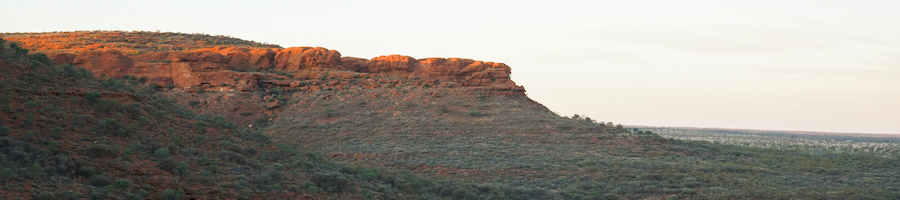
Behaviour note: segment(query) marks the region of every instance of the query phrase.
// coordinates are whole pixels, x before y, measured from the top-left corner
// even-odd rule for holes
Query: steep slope
[[[120,79],[96,79],[91,71],[66,65],[52,66],[53,61],[42,54],[27,54],[28,50],[0,39],[0,145],[0,198],[7,199],[230,199],[256,199],[267,198],[282,199],[361,198],[365,195],[384,198],[406,198],[403,193],[380,194],[373,189],[381,180],[363,180],[341,177],[332,173],[344,167],[323,159],[316,153],[298,153],[292,145],[271,143],[270,137],[255,131],[237,128],[222,116],[203,116],[182,108],[171,100],[158,95],[159,88],[150,86],[145,80],[126,75]],[[352,169],[379,172],[378,170],[358,167]]]

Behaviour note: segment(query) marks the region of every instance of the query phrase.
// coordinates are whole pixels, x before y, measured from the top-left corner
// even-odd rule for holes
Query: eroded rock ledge
[[[398,55],[381,56],[370,59],[344,57],[337,51],[319,47],[261,48],[218,47],[187,51],[173,51],[153,52],[137,55],[127,55],[117,50],[90,51],[77,54],[61,53],[47,53],[58,64],[70,64],[88,69],[99,75],[112,76],[132,75],[138,77],[145,77],[154,84],[191,91],[251,91],[271,85],[316,90],[324,88],[341,89],[352,87],[372,88],[385,87],[401,82],[423,86],[446,87],[463,87],[479,90],[497,91],[513,95],[524,94],[524,88],[515,84],[510,78],[511,68],[505,64],[457,58],[432,58],[416,59],[408,56]]]

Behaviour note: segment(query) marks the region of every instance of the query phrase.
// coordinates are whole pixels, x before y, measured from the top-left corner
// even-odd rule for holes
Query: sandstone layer
[[[342,89],[353,87],[369,88],[390,87],[392,83],[376,77],[384,77],[406,79],[410,83],[426,86],[451,87],[466,87],[476,90],[496,91],[502,94],[524,95],[524,88],[515,84],[510,78],[511,68],[505,64],[458,58],[430,58],[418,59],[402,55],[387,55],[368,59],[349,57],[344,57],[337,51],[319,47],[267,48],[227,47],[216,47],[184,51],[167,51],[151,52],[138,55],[127,55],[115,49],[109,50],[89,51],[76,54],[64,53],[48,53],[48,56],[59,64],[70,64],[88,69],[101,76],[116,77],[126,75],[146,78],[152,84],[191,91],[251,91],[270,86],[292,87],[310,90],[316,90],[325,88]]]

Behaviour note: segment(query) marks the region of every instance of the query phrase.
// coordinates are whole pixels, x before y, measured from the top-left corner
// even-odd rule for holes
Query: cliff
[[[319,47],[297,47],[285,48],[254,45],[193,45],[193,49],[176,45],[189,42],[168,42],[174,44],[157,44],[160,48],[145,48],[141,51],[135,51],[133,46],[118,43],[134,44],[134,42],[115,42],[120,41],[130,41],[128,34],[113,34],[101,32],[96,34],[107,34],[106,39],[114,42],[93,41],[104,45],[60,45],[47,41],[62,41],[49,39],[47,35],[7,34],[4,38],[11,41],[19,42],[26,48],[46,54],[58,64],[68,64],[85,68],[101,76],[119,77],[126,75],[145,78],[153,83],[165,88],[182,89],[189,92],[204,91],[250,91],[276,86],[306,90],[334,89],[339,90],[357,87],[372,89],[386,86],[384,78],[399,78],[417,86],[459,87],[508,95],[524,95],[525,90],[510,79],[511,68],[505,64],[458,58],[431,58],[417,59],[409,56],[397,55],[380,56],[369,59],[342,56],[340,52]]]

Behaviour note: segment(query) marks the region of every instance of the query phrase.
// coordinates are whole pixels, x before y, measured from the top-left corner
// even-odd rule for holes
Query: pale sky
[[[338,50],[345,56],[372,58],[380,55],[399,54],[417,57],[458,57],[505,63],[512,67],[514,81],[525,87],[530,97],[562,115],[582,114],[598,120],[631,125],[678,126],[875,133],[900,133],[900,5],[900,0],[875,1],[634,1],[415,1],[393,0],[331,1],[120,1],[4,1],[4,17],[0,21],[0,32],[29,32],[91,30],[147,30],[224,35],[285,46],[317,46]]]

